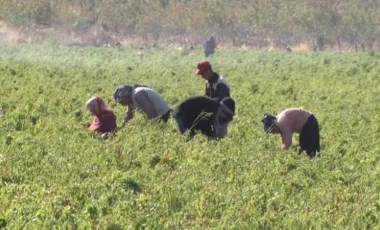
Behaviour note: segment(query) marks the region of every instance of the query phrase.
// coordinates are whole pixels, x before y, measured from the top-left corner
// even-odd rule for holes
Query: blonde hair
[[[104,111],[109,109],[105,103],[104,100],[99,97],[92,97],[86,102],[86,106],[85,106],[90,112],[94,114],[98,114]]]

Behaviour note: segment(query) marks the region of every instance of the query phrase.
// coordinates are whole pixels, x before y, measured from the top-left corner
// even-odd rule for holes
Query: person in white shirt
[[[292,144],[292,137],[293,133],[299,133],[299,144],[300,146],[299,151],[300,153],[304,151],[312,158],[316,157],[320,151],[320,140],[319,125],[317,120],[313,114],[309,111],[302,108],[288,108],[279,113],[277,116],[272,115],[268,113],[264,113],[262,120],[263,125],[265,133],[273,133],[280,134],[281,138],[281,149],[288,149]]]
[[[122,85],[117,88],[114,94],[115,102],[128,107],[127,108],[126,115],[122,123],[121,127],[124,127],[128,121],[132,119],[134,116],[135,111],[141,111],[145,113],[148,119],[152,120],[161,118],[165,122],[167,122],[170,116],[170,108],[163,98],[158,93],[148,86],[139,84],[134,85]]]

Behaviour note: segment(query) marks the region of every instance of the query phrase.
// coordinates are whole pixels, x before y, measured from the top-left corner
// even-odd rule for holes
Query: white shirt
[[[159,94],[152,89],[147,87],[138,87],[133,90],[131,97],[133,104],[128,106],[128,108],[124,122],[128,122],[131,118],[132,119],[135,111],[143,111],[147,115],[148,119],[154,119],[159,117],[167,113],[170,109],[166,102],[162,98]]]

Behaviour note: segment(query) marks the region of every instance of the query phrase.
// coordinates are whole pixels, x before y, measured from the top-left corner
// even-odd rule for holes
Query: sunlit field
[[[92,96],[101,96],[115,112],[120,126],[126,108],[113,102],[113,92],[119,84],[144,83],[156,89],[173,108],[187,97],[204,93],[204,80],[194,75],[196,63],[203,58],[202,50],[156,48],[146,50],[140,55],[136,49],[118,47],[112,48],[91,48],[69,47],[46,43],[41,45],[0,44],[0,228],[13,229],[241,229],[368,229],[379,228],[380,204],[380,101],[380,53],[316,52],[289,52],[234,49],[220,49],[209,59],[215,71],[223,75],[230,85],[232,96],[236,102],[237,114],[230,126],[227,138],[216,142],[198,134],[191,142],[178,133],[175,120],[171,118],[167,124],[147,121],[143,114],[138,114],[115,136],[105,141],[100,140],[99,136],[83,128],[81,124],[91,121],[91,116],[84,108],[87,100]],[[288,107],[303,107],[313,112],[320,124],[321,142],[321,156],[314,160],[297,152],[298,136],[294,136],[294,146],[286,151],[280,151],[279,135],[265,135],[260,120],[264,112],[276,113]]]

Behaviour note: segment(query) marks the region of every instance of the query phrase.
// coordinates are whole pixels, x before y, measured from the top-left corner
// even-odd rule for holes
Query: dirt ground
[[[5,22],[1,21],[0,22],[0,41],[9,41],[16,42],[20,40],[22,36],[19,30],[15,28],[8,26]]]

